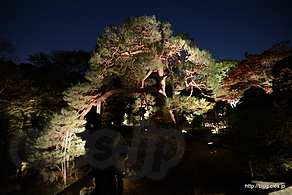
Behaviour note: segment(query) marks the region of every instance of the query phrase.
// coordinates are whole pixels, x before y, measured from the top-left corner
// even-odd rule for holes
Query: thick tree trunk
[[[97,109],[97,112],[100,113],[101,103],[102,102],[112,95],[120,93],[129,93],[127,94],[134,93],[147,93],[151,92],[154,93],[158,93],[158,89],[157,86],[149,86],[151,87],[141,88],[117,88],[109,91],[100,96],[96,97],[93,98],[89,106],[80,113],[80,118],[83,119],[84,119],[87,113],[91,110],[92,106],[99,106],[99,109]]]
[[[163,68],[160,68],[159,70],[158,68],[159,85],[159,97],[163,105],[165,104],[165,99],[167,98],[166,91],[166,75],[165,77]],[[163,117],[165,122],[168,128],[169,127],[175,128],[175,117],[172,111],[170,110],[164,110],[163,113]]]
[[[97,112],[100,113],[101,111],[101,103],[106,100],[106,99],[112,95],[119,93],[147,93],[151,92],[153,93],[157,93],[162,105],[164,105],[167,97],[166,92],[166,75],[165,77],[163,68],[161,68],[157,70],[159,82],[158,80],[158,88],[157,86],[153,86],[138,88],[119,88],[111,90],[98,97],[94,97],[91,103],[87,109],[83,110],[79,117],[84,120],[85,115],[91,110],[92,106],[97,106]],[[164,110],[163,112],[163,116],[164,120],[168,127],[175,127],[175,117],[171,110]]]

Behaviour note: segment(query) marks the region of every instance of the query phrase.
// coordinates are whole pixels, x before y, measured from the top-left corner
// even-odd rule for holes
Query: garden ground
[[[250,195],[255,194],[253,190],[245,188],[245,184],[248,184],[248,179],[246,171],[246,160],[242,159],[241,155],[237,153],[235,148],[231,148],[220,146],[215,144],[216,153],[210,153],[206,140],[203,135],[202,131],[195,131],[193,132],[189,132],[186,136],[186,148],[184,156],[180,163],[176,167],[172,168],[164,179],[159,181],[155,181],[145,178],[138,180],[134,180],[124,179],[125,183],[124,195],[147,195],[151,194],[168,195],[174,195],[179,194],[186,195],[213,194]]]

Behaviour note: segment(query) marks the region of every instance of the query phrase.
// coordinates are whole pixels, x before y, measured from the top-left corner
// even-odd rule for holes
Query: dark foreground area
[[[184,156],[180,163],[169,171],[167,176],[163,179],[158,181],[145,178],[137,180],[124,179],[125,183],[124,195],[147,195],[152,194],[175,195],[180,194],[191,195],[212,194],[251,195],[256,194],[252,189],[245,188],[245,184],[249,184],[250,182],[247,175],[246,168],[246,161],[241,156],[236,153],[235,149],[224,147],[215,147],[217,153],[210,153],[207,142],[202,131],[196,131],[190,132],[186,135],[186,148]]]
[[[285,194],[292,194],[292,190],[289,192],[278,191],[280,192],[276,194],[274,193],[280,189],[271,189],[267,191],[251,189],[248,185],[253,185],[248,175],[248,172],[246,154],[250,152],[250,148],[242,148],[235,144],[222,144],[214,138],[214,149],[217,151],[213,153],[210,152],[205,135],[203,130],[195,130],[193,131],[189,131],[185,136],[186,147],[184,155],[179,164],[169,170],[167,176],[158,181],[149,179],[145,177],[137,180],[124,179],[124,195],[175,195],[179,194],[184,195],[220,195],[257,195],[268,194],[271,192],[276,191],[270,195]],[[24,189],[16,189],[14,185],[15,191],[9,194],[27,194]],[[90,193],[92,186],[88,186],[83,189],[81,194],[85,195]],[[37,186],[31,186],[32,180],[26,179],[28,185],[24,188],[32,188]],[[284,177],[279,177],[271,181],[289,181]],[[1,187],[6,188],[7,180],[6,184],[2,183]],[[289,188],[290,184],[286,183],[285,189]],[[2,182],[6,179],[2,177]],[[253,178],[257,180],[261,178]],[[213,136],[216,138],[217,134]],[[33,192],[39,188],[36,188]],[[11,186],[13,185],[9,182]]]

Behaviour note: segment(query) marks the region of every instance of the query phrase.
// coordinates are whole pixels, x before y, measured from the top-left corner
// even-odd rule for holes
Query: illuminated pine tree
[[[101,112],[100,108],[108,102],[110,96],[119,94],[128,95],[128,97],[134,99],[139,94],[155,94],[156,98],[162,113],[165,123],[176,123],[172,110],[179,111],[183,109],[177,102],[183,101],[184,106],[189,111],[197,111],[209,104],[205,103],[211,98],[218,99],[224,92],[220,81],[222,81],[222,67],[217,66],[209,51],[201,50],[196,46],[195,42],[186,35],[182,33],[172,36],[171,23],[158,21],[155,16],[144,16],[136,18],[130,18],[121,25],[112,25],[105,28],[105,32],[96,41],[96,48],[93,52],[90,62],[90,70],[86,76],[89,82],[78,85],[64,92],[65,99],[71,107],[77,110],[83,119],[93,106],[97,106],[97,112]]]
[[[78,118],[79,116],[77,112],[64,109],[62,109],[60,113],[57,113],[52,116],[50,121],[46,125],[43,130],[40,134],[33,142],[33,154],[30,155],[29,160],[39,162],[42,167],[44,167],[45,171],[52,170],[57,168],[63,178],[64,186],[66,186],[67,177],[71,166],[71,170],[74,164],[74,159],[85,154],[85,142],[79,137],[76,134],[84,131],[86,121]],[[51,173],[54,174],[53,170]],[[46,178],[49,179],[49,177]]]

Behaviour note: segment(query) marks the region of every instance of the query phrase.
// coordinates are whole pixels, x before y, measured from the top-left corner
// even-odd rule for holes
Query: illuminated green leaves
[[[212,103],[203,98],[190,97],[177,95],[170,98],[167,98],[166,102],[165,109],[174,110],[178,110],[190,112],[194,112],[199,115],[206,112],[210,109],[212,109],[215,104],[216,103]]]

